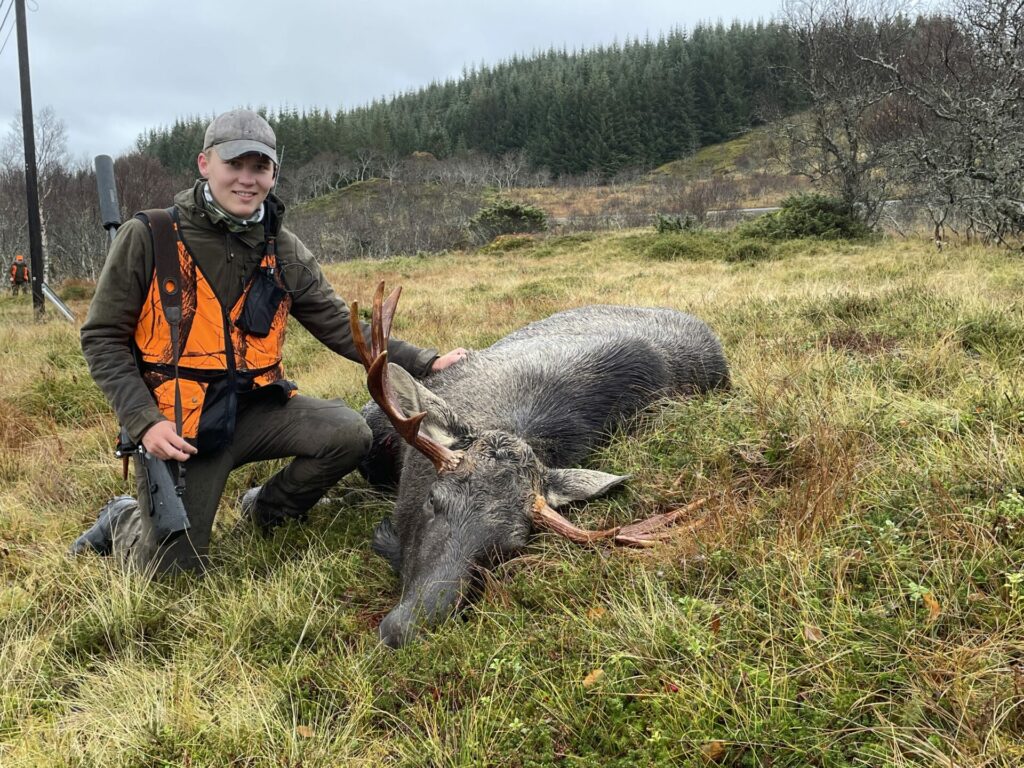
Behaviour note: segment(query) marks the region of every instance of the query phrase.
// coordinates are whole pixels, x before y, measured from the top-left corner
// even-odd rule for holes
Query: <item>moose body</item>
[[[418,626],[433,624],[448,615],[472,589],[477,570],[523,549],[534,526],[538,501],[551,508],[597,496],[627,479],[592,470],[574,469],[600,442],[657,399],[668,396],[685,396],[727,386],[730,378],[721,345],[707,325],[694,316],[670,309],[591,305],[559,313],[520,329],[420,383],[390,365],[392,389],[406,411],[426,411],[419,430],[453,453],[453,463],[441,469],[416,448],[400,442],[388,418],[378,405],[370,402],[364,412],[375,436],[367,466],[368,476],[378,482],[397,479],[397,498],[392,518],[381,523],[374,534],[374,549],[391,563],[402,582],[402,599],[380,625],[381,637],[386,644],[398,647],[414,635]]]

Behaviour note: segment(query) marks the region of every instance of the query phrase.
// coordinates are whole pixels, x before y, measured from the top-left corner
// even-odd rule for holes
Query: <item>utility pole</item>
[[[16,21],[20,76],[23,127],[30,263],[34,310],[37,319],[42,319],[44,314],[44,303],[43,286],[44,282],[42,244],[34,134],[33,114],[29,70],[25,0],[14,0],[16,12]]]

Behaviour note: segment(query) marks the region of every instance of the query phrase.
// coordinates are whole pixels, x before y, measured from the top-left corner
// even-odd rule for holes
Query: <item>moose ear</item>
[[[425,411],[427,414],[420,426],[420,433],[446,447],[451,448],[470,433],[470,429],[459,418],[443,399],[429,390],[417,381],[404,369],[390,362],[388,368],[388,380],[404,412],[408,415]]]
[[[579,469],[548,469],[545,477],[543,494],[549,505],[555,508],[573,501],[584,501],[601,495],[630,479],[630,475],[620,476],[593,470]]]

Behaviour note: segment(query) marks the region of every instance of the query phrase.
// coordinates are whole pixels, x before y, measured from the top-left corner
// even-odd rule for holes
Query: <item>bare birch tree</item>
[[[51,276],[49,238],[47,221],[53,202],[55,188],[58,186],[57,179],[68,167],[67,130],[64,122],[50,106],[45,106],[34,118],[36,159],[43,259],[43,280],[49,282]],[[12,120],[8,133],[0,146],[0,165],[6,173],[21,173],[24,179],[25,163],[22,121],[20,113]]]
[[[1024,26],[1024,0],[957,0],[950,16],[921,17],[915,23],[913,42],[897,55],[883,50],[872,62],[899,84],[909,102],[907,128],[895,168],[933,214],[937,239],[941,239],[941,227],[952,219],[965,225],[968,235],[975,232],[985,240],[1020,249],[1024,247]]]
[[[807,94],[810,102],[808,110],[780,120],[781,155],[791,169],[847,202],[870,227],[876,225],[889,192],[893,180],[887,171],[900,133],[890,120],[899,85],[870,60],[881,51],[899,50],[907,33],[907,23],[902,13],[906,6],[897,0],[785,0],[783,18],[797,38],[801,55],[801,64],[785,69],[781,74]]]

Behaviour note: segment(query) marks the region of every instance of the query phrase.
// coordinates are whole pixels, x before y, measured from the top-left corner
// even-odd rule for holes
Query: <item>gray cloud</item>
[[[243,2],[128,0],[29,0],[28,28],[34,109],[51,106],[67,125],[71,152],[77,158],[126,151],[143,130],[173,123],[177,117],[212,114],[240,105],[279,107],[346,109],[445,79],[459,77],[464,68],[556,47],[575,49],[665,33],[675,27],[691,28],[701,20],[771,18],[777,6],[746,0],[724,0],[685,4],[675,0],[520,0],[514,3],[480,0],[357,2],[254,0]],[[0,131],[20,112],[15,36],[0,57]],[[0,19],[10,1],[0,0]]]

